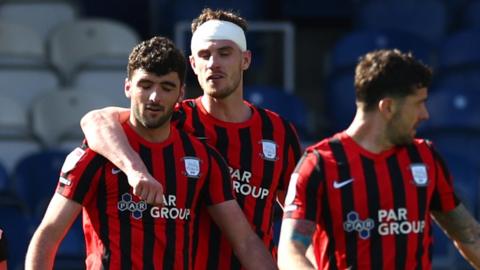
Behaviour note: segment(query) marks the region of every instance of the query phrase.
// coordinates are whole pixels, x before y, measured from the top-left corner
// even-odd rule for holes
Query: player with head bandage
[[[192,32],[190,64],[204,93],[199,98],[185,100],[179,103],[173,115],[173,121],[180,128],[205,141],[217,149],[229,165],[230,175],[237,200],[251,226],[268,249],[275,255],[272,226],[272,212],[277,201],[282,203],[289,178],[301,153],[298,139],[294,126],[276,113],[255,106],[244,100],[243,96],[244,86],[243,77],[251,62],[251,53],[247,48],[246,36],[247,24],[242,17],[227,11],[206,9],[192,21]],[[91,148],[105,156],[126,173],[132,186],[138,191],[138,195],[149,203],[159,203],[162,199],[156,195],[162,190],[153,184],[154,180],[136,152],[132,150],[119,125],[129,117],[128,110],[114,107],[89,112],[82,120],[82,127]],[[196,249],[194,256],[195,269],[238,269],[242,268],[226,237],[207,214],[203,213],[198,220],[199,235],[192,240]]]

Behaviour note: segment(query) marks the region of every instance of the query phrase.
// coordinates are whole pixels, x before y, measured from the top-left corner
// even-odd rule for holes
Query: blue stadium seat
[[[60,245],[56,255],[55,264],[55,269],[60,270],[77,270],[85,269],[85,261],[86,255],[84,235],[83,233],[81,215],[73,224],[65,237]]]
[[[357,64],[359,57],[372,50],[397,48],[404,52],[412,52],[416,58],[420,59],[424,62],[428,64],[432,63],[432,47],[425,41],[420,38],[407,33],[404,33],[392,30],[372,30],[364,29],[351,32],[345,35],[336,43],[331,51],[329,65],[328,69],[330,74],[347,71],[351,72]]]
[[[354,83],[354,76],[353,72],[344,72],[344,73],[336,76],[330,77],[327,84],[325,95],[326,101],[325,100],[327,118],[329,122],[330,131],[333,133],[346,129],[353,119],[356,111]]]
[[[23,212],[22,209],[12,205],[2,205],[0,207],[0,217],[2,217],[0,221],[0,228],[4,231],[7,240],[8,256],[8,263],[9,269],[23,269],[23,265],[29,241],[33,232],[34,228],[28,215]]]
[[[438,54],[438,65],[439,73],[443,74],[456,71],[459,72],[463,72],[464,70],[475,69],[480,69],[480,50],[477,49],[480,47],[480,29],[467,29],[454,33],[447,37],[443,43],[440,46]]]
[[[263,12],[260,4],[251,0],[236,1],[230,0],[177,0],[172,2],[172,20],[175,22],[183,21],[187,21],[191,22],[192,19],[197,17],[201,12],[203,8],[208,7],[215,10],[219,8],[227,10],[231,10],[239,14],[248,20],[252,20],[262,18]]]
[[[55,191],[58,180],[60,174],[60,170],[65,158],[68,153],[63,151],[53,149],[38,152],[28,155],[20,160],[14,170],[13,187],[15,191],[22,200],[25,201],[29,209],[34,216],[43,216],[45,210],[49,202]]]
[[[458,131],[459,129],[476,130],[480,131],[480,105],[480,92],[475,89],[450,86],[452,87],[444,87],[437,89],[433,89],[431,94],[427,102],[427,106],[430,114],[430,118],[425,125],[425,128],[439,130],[453,130]]]
[[[4,165],[0,161],[0,192],[2,192],[8,190],[10,187],[10,183],[8,174],[6,169]]]
[[[465,8],[463,14],[462,19],[463,17],[463,26],[466,28],[473,28],[480,29],[480,17],[477,15],[480,14],[480,1],[470,1]]]
[[[309,126],[310,115],[306,104],[298,97],[292,94],[286,93],[283,89],[272,87],[251,86],[245,88],[245,99],[255,105],[275,112],[293,123],[297,130],[301,139],[308,139],[311,130]]]
[[[362,6],[357,13],[356,24],[359,28],[370,29],[390,29],[410,33],[429,41],[432,45],[440,42],[446,33],[449,23],[448,13],[445,5],[442,1],[428,0],[423,1],[371,1]]]
[[[339,0],[335,1],[321,0],[312,1],[310,0],[280,0],[281,10],[284,17],[288,19],[300,19],[337,18],[350,18],[354,12],[354,0]]]

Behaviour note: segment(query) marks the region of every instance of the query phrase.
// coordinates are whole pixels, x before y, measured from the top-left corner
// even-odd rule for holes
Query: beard
[[[387,124],[387,128],[386,130],[387,134],[387,138],[388,138],[391,144],[399,146],[407,145],[412,143],[414,138],[411,133],[409,128],[404,127],[400,113],[396,113],[392,118],[390,122]]]
[[[139,108],[137,107],[133,110],[134,112],[135,117],[145,128],[152,129],[159,128],[169,121],[170,121],[171,117],[172,117],[174,108],[173,107],[168,109],[164,114],[157,118],[149,117],[148,117],[144,114],[141,113]],[[160,109],[166,110],[165,109],[165,107],[161,106],[156,106]],[[153,105],[148,105],[144,108],[147,108]]]
[[[239,73],[238,76],[231,76],[235,79],[233,81],[226,86],[220,89],[210,85],[207,81],[203,84],[202,89],[207,95],[212,97],[216,99],[224,99],[228,97],[233,93],[236,91],[236,90],[240,85],[243,78]]]

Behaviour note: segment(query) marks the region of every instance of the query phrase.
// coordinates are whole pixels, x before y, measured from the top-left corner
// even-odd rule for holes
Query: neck
[[[157,128],[147,128],[143,126],[140,122],[135,119],[132,120],[132,116],[129,121],[129,125],[131,126],[134,131],[146,140],[153,143],[159,143],[164,141],[169,137],[170,133],[170,121],[166,121],[164,124]],[[133,116],[132,112],[130,115]]]
[[[211,96],[205,94],[201,97],[201,101],[203,106],[208,113],[215,118],[225,122],[240,123],[246,121],[250,118],[252,113],[250,107],[246,104],[241,96],[236,96],[234,92],[232,95],[222,99],[218,99]]]
[[[364,112],[358,108],[354,120],[345,132],[359,145],[363,148],[370,152],[375,153],[379,153],[386,150],[390,149],[394,146],[388,139],[386,135],[386,123],[382,116],[377,112]]]

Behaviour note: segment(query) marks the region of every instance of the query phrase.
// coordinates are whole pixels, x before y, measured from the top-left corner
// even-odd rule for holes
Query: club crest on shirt
[[[185,169],[184,174],[188,177],[199,178],[200,176],[200,161],[198,158],[194,157],[184,157],[183,159],[185,167]]]
[[[410,170],[412,174],[413,178],[414,181],[417,186],[426,186],[428,183],[428,175],[426,165],[422,163],[416,163],[410,165]]]
[[[274,141],[270,140],[262,140],[259,142],[262,146],[262,153],[260,154],[263,159],[270,161],[274,161],[278,160],[277,152],[278,146]]]

